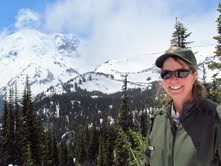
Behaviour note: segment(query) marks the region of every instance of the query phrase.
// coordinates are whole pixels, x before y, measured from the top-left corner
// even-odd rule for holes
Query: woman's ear
[[[196,72],[193,73],[194,79],[193,77],[194,80],[194,84],[198,79],[198,73]]]

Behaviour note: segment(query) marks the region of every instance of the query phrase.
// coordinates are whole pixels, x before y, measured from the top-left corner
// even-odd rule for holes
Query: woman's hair
[[[200,83],[198,79],[197,79],[193,85],[192,94],[192,99],[195,101],[199,102],[199,101],[207,96],[207,92],[205,87]],[[161,104],[168,104],[172,102],[172,98],[166,93],[162,86],[162,84],[159,88],[158,92],[157,93],[157,98],[158,98],[161,100]],[[197,67],[193,65],[186,63],[189,67],[189,69],[193,71],[193,73],[197,72]],[[184,62],[178,58],[174,57],[172,57],[173,59],[182,65],[180,62],[180,61]]]

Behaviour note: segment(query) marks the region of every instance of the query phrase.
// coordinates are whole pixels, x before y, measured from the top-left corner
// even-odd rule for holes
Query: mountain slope
[[[84,44],[74,35],[68,35],[56,33],[57,34],[43,34],[39,32],[34,30],[27,29],[25,30],[19,31],[5,38],[0,41],[0,72],[1,78],[5,78],[0,80],[0,90],[3,95],[5,89],[9,86],[13,85],[17,82],[19,90],[22,90],[25,80],[26,75],[28,75],[32,88],[33,94],[35,95],[46,89],[51,86],[59,83],[68,81],[69,79],[77,76],[81,73],[87,72],[81,53],[80,55],[81,48]]]
[[[74,91],[76,86],[89,91],[100,91],[106,93],[114,93],[120,91],[125,74],[126,75],[129,83],[128,88],[139,88],[143,89],[149,86],[150,83],[160,79],[159,74],[159,69],[156,68],[153,61],[162,54],[162,52],[129,57],[126,59],[116,59],[110,60],[94,69],[93,71],[89,72],[89,68],[86,62],[86,57],[83,53],[86,48],[86,43],[73,34],[62,34],[58,33],[50,34],[44,34],[32,29],[24,29],[4,38],[0,42],[0,75],[2,79],[0,81],[0,94],[4,95],[7,88],[16,84],[18,85],[19,94],[21,94],[24,88],[25,79],[28,74],[32,92],[34,96],[42,92],[46,95],[51,95],[57,93],[66,93],[69,91]],[[214,57],[215,46],[206,46],[204,47],[193,47],[193,51],[195,52],[199,67],[199,78],[203,81],[203,72],[206,71],[206,81],[210,82],[214,73],[219,71],[212,71],[208,69],[207,65],[216,60]],[[154,64],[151,66],[148,64]],[[72,87],[69,89],[66,87]]]

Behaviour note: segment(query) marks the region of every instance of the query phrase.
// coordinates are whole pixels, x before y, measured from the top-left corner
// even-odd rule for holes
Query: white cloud
[[[19,29],[27,27],[35,27],[35,28],[39,26],[40,22],[39,14],[35,12],[30,9],[21,9],[18,13],[18,15],[16,17],[15,27]]]
[[[51,32],[67,32],[74,33],[80,36],[86,36],[86,40],[88,40],[87,57],[88,61],[92,64],[99,64],[111,59],[120,58],[126,58],[132,56],[138,56],[143,54],[147,54],[147,60],[151,64],[156,58],[153,53],[151,56],[149,53],[162,52],[168,48],[169,46],[172,33],[174,31],[175,17],[178,17],[191,34],[191,40],[195,41],[192,45],[207,45],[215,42],[212,38],[216,33],[216,21],[217,15],[216,8],[204,12],[203,7],[200,7],[201,0],[193,0],[187,3],[186,0],[181,0],[174,2],[174,0],[156,0],[152,1],[144,0],[76,0],[57,0],[56,2],[47,7],[43,17],[45,23],[44,28]],[[33,15],[30,19],[24,15],[23,19],[17,21],[18,27],[23,26],[22,22],[37,20],[37,16]],[[32,15],[28,12],[23,12],[30,16]]]
[[[4,39],[6,37],[10,34],[7,28],[3,28],[2,30],[1,28],[0,35],[0,40]]]

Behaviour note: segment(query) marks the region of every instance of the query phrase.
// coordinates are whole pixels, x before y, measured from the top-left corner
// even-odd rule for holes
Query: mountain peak
[[[22,85],[24,85],[25,80],[25,76],[28,75],[30,79],[33,89],[33,95],[37,94],[44,90],[50,86],[57,84],[61,82],[65,82],[70,79],[75,77],[81,73],[86,72],[84,61],[80,54],[80,48],[81,40],[77,36],[70,34],[61,34],[57,33],[53,34],[44,34],[38,31],[31,29],[24,29],[17,32],[6,37],[0,41],[0,71],[2,78],[0,82],[0,89],[6,89],[5,87],[9,86],[13,86],[17,81],[18,85],[18,89],[23,89]]]

